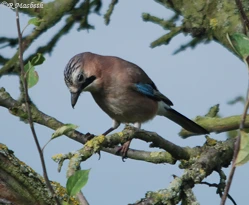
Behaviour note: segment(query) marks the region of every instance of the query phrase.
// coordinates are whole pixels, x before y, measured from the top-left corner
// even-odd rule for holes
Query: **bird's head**
[[[92,69],[90,68],[89,70],[89,65],[85,62],[86,60],[84,54],[84,53],[77,55],[70,59],[70,60],[66,66],[64,72],[64,79],[66,84],[70,91],[71,95],[71,102],[73,109],[77,102],[78,98],[83,91],[90,91],[90,92],[97,86],[92,82],[94,82],[96,78],[97,77],[91,73],[93,72],[88,72]]]

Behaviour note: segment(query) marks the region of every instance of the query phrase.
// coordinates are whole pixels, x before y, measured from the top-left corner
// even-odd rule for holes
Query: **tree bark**
[[[214,171],[220,172],[220,186],[224,188],[224,176],[221,169],[228,166],[232,159],[235,139],[231,138],[223,142],[207,138],[207,142],[201,147],[180,147],[166,140],[157,134],[143,130],[139,131],[128,127],[122,132],[105,137],[99,136],[88,141],[87,135],[74,131],[66,133],[68,137],[85,145],[84,147],[73,154],[54,156],[60,167],[65,159],[69,159],[78,163],[87,159],[97,152],[104,151],[115,155],[118,149],[118,145],[135,138],[152,143],[151,147],[158,147],[164,150],[160,152],[149,152],[129,149],[127,156],[132,159],[140,160],[152,163],[164,163],[175,164],[178,159],[181,163],[179,167],[185,170],[183,175],[174,179],[168,188],[153,192],[147,192],[145,197],[135,204],[175,204],[181,201],[185,204],[198,204],[192,190],[195,184],[199,183]],[[189,34],[193,37],[191,41],[177,49],[175,53],[182,51],[189,47],[193,48],[200,44],[214,40],[236,55],[228,41],[226,35],[236,33],[247,33],[248,29],[245,15],[249,16],[249,1],[241,0],[242,7],[238,8],[236,1],[230,0],[209,1],[203,0],[154,0],[167,8],[172,10],[176,13],[172,18],[167,20],[158,18],[147,13],[143,14],[143,20],[155,23],[170,31],[150,44],[152,47],[167,45],[178,33]],[[0,204],[54,204],[53,198],[49,194],[42,177],[14,156],[13,152],[4,145],[0,143]],[[82,2],[78,0],[62,1],[56,0],[45,4],[43,9],[20,9],[23,13],[42,19],[42,24],[24,38],[23,49],[27,49],[40,35],[55,25],[67,14],[67,18],[65,24],[51,40],[48,44],[39,47],[26,61],[39,52],[44,53],[50,53],[60,38],[71,30],[75,24],[79,23],[79,29],[90,29],[94,27],[88,23],[87,19],[92,10],[97,14],[103,1],[99,0]],[[218,111],[218,107],[214,113],[210,113],[203,117],[199,117],[195,120],[210,132],[218,133],[238,129],[241,117],[240,115],[221,118],[216,117]],[[21,100],[15,100],[1,87],[0,92],[0,106],[7,108],[11,114],[19,117],[23,120],[27,120],[27,113]],[[33,121],[55,130],[65,124],[37,109],[33,104],[31,108]],[[11,74],[19,75],[18,56],[16,52],[10,59],[0,56],[0,63],[5,65],[0,69],[0,76]],[[66,190],[55,182],[51,182],[60,200],[67,200]],[[105,18],[108,25],[114,6],[118,6],[118,1],[112,1]],[[2,42],[7,42],[10,46],[17,45],[17,39],[1,38]],[[194,134],[184,130],[179,133],[184,138]],[[181,25],[176,25],[179,16],[183,17]],[[245,122],[245,128],[249,128],[249,118]],[[76,200],[72,199],[69,204],[79,204]],[[22,3],[30,3],[26,0],[23,0]],[[32,1],[36,4],[41,1]],[[7,0],[8,4],[14,2]]]

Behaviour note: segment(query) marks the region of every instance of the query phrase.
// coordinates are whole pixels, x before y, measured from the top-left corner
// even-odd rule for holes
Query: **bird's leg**
[[[122,154],[122,160],[123,162],[126,157],[127,159],[127,152],[128,152],[131,141],[132,140],[129,140],[126,142],[121,146],[119,148],[116,152],[117,154],[120,153]]]
[[[130,143],[131,145],[131,140],[129,140],[123,144],[117,151],[116,153],[122,153],[122,160],[124,161],[125,158],[127,158],[127,153],[129,149]],[[141,123],[137,122],[135,124],[134,122],[134,127],[138,128],[139,130],[141,127]]]
[[[107,131],[102,134],[103,135],[105,136],[111,132],[119,127],[120,124],[121,123],[115,120],[113,120],[113,122],[112,127],[107,130]]]
[[[105,135],[107,135],[114,130],[116,129],[112,127],[110,128],[105,132],[101,135],[107,136]]]
[[[102,134],[104,136],[105,136],[111,132],[119,127],[120,124],[121,123],[115,120],[113,120],[113,122],[112,127],[107,130],[107,131]],[[99,155],[99,161],[101,157],[101,155],[100,150],[98,153]]]

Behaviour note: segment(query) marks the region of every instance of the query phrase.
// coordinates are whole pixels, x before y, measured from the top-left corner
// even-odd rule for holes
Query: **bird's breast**
[[[143,95],[134,91],[125,91],[121,92],[117,92],[97,94],[92,94],[96,102],[103,111],[108,114],[111,118],[116,120],[120,122],[126,123],[145,122],[153,118],[157,113],[158,106],[158,102]]]

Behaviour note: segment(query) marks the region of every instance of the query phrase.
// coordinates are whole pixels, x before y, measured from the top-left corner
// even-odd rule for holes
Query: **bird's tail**
[[[209,132],[205,129],[191,120],[186,117],[175,110],[171,108],[165,108],[166,112],[163,113],[163,115],[171,120],[176,123],[183,127],[185,129],[191,132],[198,134],[209,134]]]

